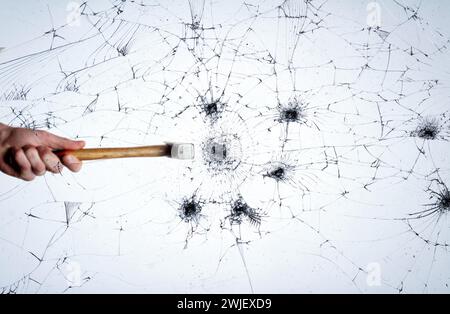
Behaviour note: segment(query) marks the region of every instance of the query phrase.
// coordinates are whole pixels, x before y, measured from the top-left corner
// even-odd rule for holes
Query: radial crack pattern
[[[167,1],[89,0],[80,2],[39,1],[24,9],[14,2],[2,5],[6,32],[0,50],[0,122],[13,126],[48,130],[59,135],[86,140],[89,147],[135,146],[166,142],[194,143],[196,158],[190,162],[163,158],[85,162],[80,173],[47,174],[28,184],[1,175],[0,208],[0,293],[68,292],[232,292],[449,292],[450,238],[449,192],[450,162],[450,25],[444,13],[450,9],[450,4],[421,0],[387,1],[251,0],[215,1],[193,0]],[[277,269],[277,277],[270,277],[270,269]]]

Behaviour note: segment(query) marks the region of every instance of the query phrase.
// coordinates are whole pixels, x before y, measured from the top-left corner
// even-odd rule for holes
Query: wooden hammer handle
[[[95,148],[91,149],[71,150],[60,150],[54,152],[57,156],[61,158],[66,155],[72,155],[76,157],[80,160],[89,160],[108,159],[119,158],[142,157],[154,157],[171,156],[171,149],[170,145],[157,145],[155,146],[134,147],[120,148]]]

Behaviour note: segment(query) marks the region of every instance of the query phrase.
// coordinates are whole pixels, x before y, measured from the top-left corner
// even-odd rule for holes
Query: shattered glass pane
[[[448,1],[393,0],[380,1],[298,0],[242,1],[168,0],[110,0],[64,1],[48,0],[24,3],[14,2],[2,3],[0,39],[0,122],[14,126],[46,130],[63,136],[86,140],[89,147],[141,146],[166,142],[194,143],[197,157],[192,161],[144,158],[85,162],[81,173],[48,174],[30,183],[0,175],[0,293],[93,292],[385,292],[389,293],[450,292],[450,166],[450,25],[445,14],[450,8]]]

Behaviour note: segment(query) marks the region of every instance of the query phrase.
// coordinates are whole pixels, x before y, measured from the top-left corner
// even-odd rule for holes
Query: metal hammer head
[[[171,143],[171,158],[183,160],[187,160],[194,159],[195,155],[194,149],[194,145],[190,143]]]

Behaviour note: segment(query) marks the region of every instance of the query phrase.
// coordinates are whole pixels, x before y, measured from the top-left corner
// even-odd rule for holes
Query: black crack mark
[[[294,161],[289,160],[288,156],[281,156],[278,160],[268,163],[265,167],[266,169],[262,175],[264,178],[268,178],[274,180],[277,184],[282,183],[293,185],[294,184],[293,180],[295,175],[295,168]]]
[[[446,212],[450,211],[450,192],[446,187],[446,190],[439,193],[438,196],[439,201],[438,204],[439,209],[440,207],[441,212]]]
[[[277,181],[282,181],[284,180],[286,175],[286,171],[284,167],[279,166],[273,170],[267,173],[265,176],[269,177],[276,180]]]
[[[302,102],[296,95],[286,103],[282,104],[279,104],[277,108],[278,112],[278,116],[276,120],[280,123],[304,123],[307,117],[306,112],[307,105]]]
[[[131,52],[131,48],[133,44],[133,43],[131,39],[129,41],[125,43],[120,45],[116,48],[119,55],[122,56],[126,56]]]
[[[450,192],[447,186],[447,185],[442,182],[439,182],[439,190],[434,190],[430,189],[429,193],[430,192],[435,202],[433,204],[429,204],[430,208],[429,210],[431,210],[435,209],[439,211],[439,213],[443,214],[449,212],[450,210]]]
[[[220,100],[221,99],[210,100],[210,102],[207,98],[203,97],[202,96],[200,103],[200,110],[203,115],[212,123],[216,123],[221,117],[224,110],[226,106],[227,105]]]
[[[432,189],[434,188],[429,188],[428,191],[430,194],[430,199],[433,202],[425,205],[426,209],[422,211],[417,212],[410,214],[411,219],[420,219],[435,215],[439,216],[448,213],[450,210],[450,192],[445,183],[439,182],[439,186],[438,190]]]
[[[189,223],[198,224],[199,220],[200,219],[203,206],[202,202],[194,195],[192,197],[186,198],[183,199],[179,208],[179,216],[184,222]]]
[[[9,91],[5,92],[1,98],[1,100],[9,101],[14,100],[27,100],[28,95],[31,90],[31,87],[27,87],[23,85],[19,86],[17,86],[14,84],[12,88]]]
[[[71,81],[66,82],[66,83],[64,87],[64,91],[75,92],[79,92],[79,85],[77,81],[77,79],[76,77]]]
[[[333,32],[333,39],[347,43],[349,55],[344,58],[335,55],[329,50],[322,51],[331,59],[324,59],[317,63],[308,58],[294,59],[300,54],[299,45],[305,43],[320,47],[320,38],[331,30],[328,20],[335,17],[333,12],[327,12],[327,2],[287,0],[280,3],[265,2],[260,4],[238,3],[251,14],[242,20],[237,16],[222,24],[220,20],[206,15],[205,0],[189,0],[191,14],[190,23],[167,7],[154,3],[114,0],[109,7],[91,7],[88,0],[80,6],[89,30],[87,38],[66,38],[65,26],[54,25],[44,38],[53,35],[51,48],[0,64],[0,86],[25,81],[21,67],[27,74],[35,71],[33,64],[52,66],[50,60],[61,57],[62,64],[69,66],[68,57],[86,41],[93,39],[84,56],[80,50],[80,65],[75,65],[55,93],[45,92],[28,108],[13,108],[10,119],[23,126],[40,127],[39,114],[47,127],[59,128],[91,113],[118,115],[122,120],[98,136],[101,141],[135,130],[140,135],[152,135],[150,129],[130,119],[135,113],[154,129],[167,130],[152,117],[166,116],[166,109],[188,98],[177,92],[190,72],[200,79],[205,72],[210,86],[217,88],[222,97],[192,100],[201,93],[192,92],[188,104],[205,118],[201,127],[214,129],[210,138],[202,142],[203,156],[208,172],[202,172],[201,180],[215,173],[228,178],[245,171],[251,160],[242,154],[241,141],[246,146],[247,133],[214,135],[216,125],[222,118],[222,112],[251,110],[251,116],[281,124],[286,133],[270,146],[270,150],[282,148],[287,140],[289,124],[311,126],[322,113],[332,116],[335,124],[342,124],[353,137],[349,140],[341,133],[335,137],[344,137],[342,143],[334,140],[318,143],[308,143],[292,148],[303,156],[314,150],[314,157],[294,166],[270,161],[270,167],[264,170],[263,177],[291,185],[296,194],[321,197],[327,191],[310,192],[313,180],[308,180],[309,171],[320,173],[326,182],[330,175],[341,179],[340,165],[346,170],[352,166],[363,167],[371,163],[360,152],[367,152],[375,160],[370,166],[373,171],[372,177],[354,176],[343,170],[344,178],[355,185],[353,190],[342,190],[342,196],[313,208],[325,214],[339,199],[345,200],[349,194],[389,178],[386,169],[402,174],[404,169],[384,160],[380,150],[388,151],[393,145],[365,132],[378,123],[386,136],[399,117],[389,117],[386,108],[392,105],[417,112],[409,107],[410,96],[423,97],[423,103],[431,99],[436,90],[446,86],[441,81],[415,88],[423,81],[414,74],[418,72],[417,65],[427,64],[435,56],[448,50],[448,39],[443,46],[433,37],[433,52],[409,44],[395,45],[396,27],[391,28],[393,36],[381,29],[369,30],[369,38],[375,32],[377,41],[360,41],[359,35],[366,35],[367,29]],[[270,103],[275,106],[288,94],[312,91],[312,95],[326,95],[328,86],[339,93],[339,88],[346,89],[342,99],[333,99],[321,109],[320,100],[305,98],[314,106],[309,106],[296,97],[270,110],[250,95],[258,93],[258,86],[264,86],[265,94],[272,97]],[[261,37],[257,30],[259,22],[272,20],[287,31],[276,35],[276,41],[288,37],[282,44],[280,54],[264,43],[251,42],[254,35]],[[224,201],[219,205],[221,210],[231,211],[230,219],[240,223],[244,220],[250,220],[250,224],[258,224],[259,209],[252,209],[241,197],[234,201]],[[141,33],[135,39],[154,35],[152,42],[162,51],[162,56],[143,58],[120,58],[131,53],[131,41],[138,28]],[[192,195],[177,204],[177,218],[196,226],[205,208],[205,202]],[[47,98],[56,106],[63,97],[55,98],[65,91],[72,91],[83,97],[83,102],[41,114],[33,110],[40,107],[40,100]],[[432,203],[419,216],[423,217],[435,209],[437,214],[448,213],[448,189],[434,189]],[[309,70],[327,74],[317,90],[308,90],[296,76]],[[143,80],[156,96],[142,101],[130,98],[126,90]],[[418,15],[422,6],[407,7],[395,2],[397,6],[403,7],[408,17],[397,25],[419,22],[424,29],[428,23]],[[429,127],[416,130],[414,136],[428,140],[445,137],[446,128],[438,131]],[[135,7],[148,9],[163,23],[151,19],[131,20]],[[29,87],[2,95],[5,100],[28,100]],[[383,82],[379,85],[375,77],[370,92],[359,82],[359,78],[370,79],[372,74],[381,74]],[[358,120],[368,113],[364,108],[379,103],[379,117],[366,116],[367,121]],[[82,214],[78,209],[66,207],[66,226],[72,229],[73,213]],[[118,61],[127,63],[131,70],[109,75]],[[408,66],[401,68],[390,64],[391,56],[397,60],[403,57],[408,58]],[[189,64],[188,57],[183,54],[182,64],[177,60],[185,45],[196,64]],[[62,119],[66,111],[80,108],[85,111],[79,116],[70,114],[68,119]],[[32,77],[33,96],[40,93],[39,78]],[[178,34],[165,25],[185,25],[184,34]],[[261,68],[254,73],[240,66],[253,64]],[[42,80],[52,92],[53,84],[43,76]],[[237,98],[229,105],[241,108],[225,108],[233,94]],[[240,192],[239,187],[226,187],[230,193]],[[160,8],[174,18],[158,15]],[[362,268],[354,267],[359,271],[349,282],[356,285],[356,276]],[[389,81],[396,81],[401,88],[387,85]],[[309,225],[300,216],[295,219],[305,226]],[[410,135],[415,126],[400,133]],[[314,135],[327,137],[328,133],[320,131]],[[384,60],[386,64],[379,66],[374,60]],[[114,93],[118,102],[107,100]],[[258,153],[257,148],[251,147],[251,155]],[[129,231],[121,226],[119,235]],[[328,171],[334,164],[337,174]],[[268,64],[273,68],[270,72],[263,67]],[[226,54],[226,49],[232,49],[234,55]],[[346,63],[344,59],[354,59],[353,64]],[[412,176],[417,174],[413,169],[407,169]],[[213,13],[213,1],[207,4]],[[150,119],[144,114],[148,112],[154,113]],[[345,276],[352,275],[351,271],[343,271]],[[103,67],[109,68],[108,75],[103,72]],[[258,165],[266,163],[267,159],[258,161]],[[282,60],[285,51],[289,60]],[[345,265],[335,261],[337,268]],[[360,72],[357,78],[349,74]],[[26,277],[26,284],[34,280]],[[221,99],[227,93],[227,102]],[[331,243],[330,239],[324,239],[324,243]],[[323,110],[316,116],[316,109]],[[38,217],[30,214],[27,219]],[[418,105],[415,110],[423,112]],[[87,210],[84,216],[91,216]],[[42,256],[35,251],[34,256]],[[67,98],[75,95],[62,95]]]
[[[440,123],[438,119],[436,118],[425,118],[420,121],[420,122],[415,131],[412,132],[412,135],[426,140],[433,140],[437,139],[440,133],[442,128]]]
[[[443,229],[447,227],[444,219],[441,219],[450,213],[450,192],[447,185],[442,180],[439,171],[435,171],[437,178],[432,179],[426,191],[429,195],[430,202],[422,206],[426,209],[409,214],[407,218],[405,219],[409,228],[413,233],[414,235],[427,244],[436,248],[439,247],[446,248],[450,247],[450,244],[446,238],[441,236]]]
[[[251,207],[247,204],[240,195],[231,205],[231,213],[228,217],[230,220],[231,224],[235,224],[240,225],[244,219],[247,219],[249,223],[253,226],[258,227],[261,225],[261,215],[259,210]]]

